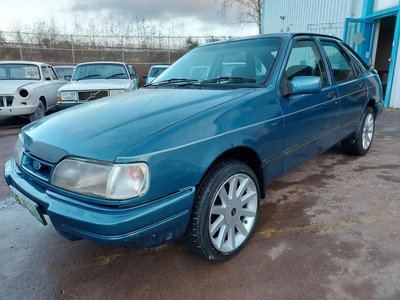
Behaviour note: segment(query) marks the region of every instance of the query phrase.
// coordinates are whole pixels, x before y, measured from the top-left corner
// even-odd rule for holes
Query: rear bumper
[[[181,237],[186,231],[188,224],[195,191],[194,187],[188,188],[162,198],[147,203],[132,207],[109,207],[96,205],[71,198],[49,190],[43,186],[36,183],[19,171],[13,160],[9,160],[5,166],[5,178],[8,185],[12,185],[20,192],[39,205],[43,213],[48,215],[53,225],[60,234],[70,239],[82,238],[102,243],[114,244],[133,247],[152,247]]]

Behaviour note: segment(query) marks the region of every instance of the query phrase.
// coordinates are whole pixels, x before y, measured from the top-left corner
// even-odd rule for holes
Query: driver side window
[[[328,80],[326,70],[319,51],[314,41],[310,40],[297,40],[294,44],[289,57],[285,70],[283,77],[282,84],[282,93],[285,95],[290,94],[289,86],[289,82],[295,77],[304,76],[316,76],[321,77],[322,87],[328,86]]]

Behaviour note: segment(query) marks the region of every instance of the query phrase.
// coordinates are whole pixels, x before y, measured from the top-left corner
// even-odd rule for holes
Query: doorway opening
[[[376,48],[374,62],[374,68],[377,70],[382,82],[383,96],[385,96],[389,70],[392,50],[396,20],[396,16],[390,16],[381,19],[377,21],[377,29],[376,36],[377,34]]]

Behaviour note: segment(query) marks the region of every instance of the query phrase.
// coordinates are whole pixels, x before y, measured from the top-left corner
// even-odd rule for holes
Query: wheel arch
[[[48,104],[47,103],[46,99],[44,95],[43,95],[39,97],[39,101],[43,101],[43,102],[45,106],[45,111],[47,111]]]
[[[256,174],[260,189],[260,195],[261,199],[265,198],[266,194],[265,189],[266,191],[266,175],[264,172],[264,168],[262,167],[262,163],[257,153],[253,149],[243,146],[239,146],[241,147],[236,147],[228,150],[223,153],[216,158],[209,167],[206,171],[202,178],[200,182],[202,182],[204,178],[213,167],[220,162],[224,160],[231,159],[237,160],[242,162],[250,167],[253,171]]]
[[[375,119],[378,113],[378,108],[374,99],[370,99],[367,104],[365,108],[364,107],[364,111],[367,107],[371,107],[374,113],[374,115]]]

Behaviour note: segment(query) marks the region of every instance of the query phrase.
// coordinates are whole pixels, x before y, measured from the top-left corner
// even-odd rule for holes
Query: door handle
[[[329,94],[328,92],[328,99],[330,100],[334,98],[335,98],[335,93],[334,92],[330,92]]]
[[[363,89],[365,85],[364,83],[360,83],[359,87],[361,88],[359,89]]]

